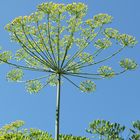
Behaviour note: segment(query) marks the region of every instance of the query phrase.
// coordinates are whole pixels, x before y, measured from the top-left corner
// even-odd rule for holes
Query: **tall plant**
[[[115,56],[122,51],[127,48],[133,48],[137,43],[136,39],[132,36],[125,34],[120,33],[118,30],[111,28],[107,25],[112,22],[112,16],[105,14],[99,14],[90,19],[85,20],[85,16],[87,11],[87,6],[82,3],[62,4],[58,4],[52,2],[44,3],[37,6],[37,11],[28,16],[21,16],[16,18],[10,23],[5,26],[5,29],[10,32],[11,40],[19,44],[20,48],[13,55],[11,51],[0,51],[0,62],[8,64],[14,68],[7,74],[7,79],[10,81],[21,82],[25,82],[26,88],[29,93],[37,93],[48,84],[53,86],[57,86],[56,116],[55,133],[55,140],[59,140],[59,128],[60,96],[61,92],[62,80],[65,79],[77,88],[84,92],[90,93],[94,92],[96,88],[96,84],[92,80],[97,80],[107,78],[111,78],[117,75],[120,75],[128,70],[132,70],[136,69],[137,65],[135,61],[128,58],[126,58],[120,61],[120,65],[123,69],[116,73],[110,66],[103,65],[99,65]],[[42,72],[44,75],[36,78],[23,81],[24,73],[25,70]],[[79,85],[73,81],[70,77],[74,77],[84,79],[86,81],[82,81]],[[95,73],[93,73],[93,69],[91,67],[96,65],[99,67]],[[104,55],[105,50],[109,50],[110,47],[109,55],[107,56]],[[90,68],[91,70],[87,69],[85,68]]]

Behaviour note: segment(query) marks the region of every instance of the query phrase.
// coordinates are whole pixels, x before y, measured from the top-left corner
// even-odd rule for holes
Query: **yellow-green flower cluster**
[[[41,66],[40,62],[36,60],[36,59],[32,57],[28,57],[27,59],[26,57],[26,65],[30,67],[37,67],[35,68],[40,67],[41,67]]]
[[[95,91],[96,90],[96,86],[95,83],[90,80],[86,80],[86,81],[81,82],[80,87],[81,91],[84,92],[90,93]]]
[[[5,51],[1,53],[0,54],[0,63],[6,62],[12,58],[12,52],[10,51]]]
[[[20,29],[19,28],[23,22],[23,18],[24,17],[20,16],[16,18],[10,23],[5,26],[5,29],[10,32],[14,32],[18,30],[16,29]]]
[[[103,77],[108,78],[114,77],[115,73],[111,67],[107,66],[101,66],[98,70],[99,74]]]
[[[116,39],[117,39],[119,35],[119,31],[115,29],[111,28],[106,28],[104,31],[104,35],[109,38]]]
[[[136,69],[138,65],[137,64],[134,60],[127,58],[124,59],[120,61],[120,66],[125,69],[128,70],[135,70]]]
[[[18,81],[22,79],[24,74],[22,70],[20,69],[15,69],[11,70],[11,71],[7,73],[7,79],[10,81]]]
[[[104,39],[98,39],[95,43],[95,47],[103,49],[105,49],[109,48],[112,44],[112,42],[106,38],[102,38]]]
[[[137,42],[136,38],[130,35],[126,34],[120,34],[118,30],[111,28],[106,28],[104,31],[104,35],[108,38],[112,39],[116,39],[120,44],[121,45],[125,47],[127,46],[130,47],[134,47],[137,43]]]
[[[136,41],[135,37],[132,36],[127,34],[122,34],[118,36],[118,40],[119,40],[121,45],[130,47],[134,47],[137,43],[137,39]]]
[[[27,92],[32,93],[37,93],[42,89],[42,85],[40,81],[38,80],[30,80],[32,81],[28,81],[26,84],[26,86]]]
[[[4,126],[3,127],[2,129],[7,132],[9,131],[13,131],[16,130],[21,127],[25,124],[24,121],[18,120],[16,121],[11,123]]]
[[[99,14],[93,17],[94,21],[94,26],[97,27],[104,25],[102,24],[107,24],[111,22],[112,22],[112,16],[111,16],[107,14]]]
[[[49,3],[43,3],[41,4],[37,7],[39,11],[41,11],[45,13],[46,14],[63,14],[61,13],[65,12],[65,5],[63,4],[58,4],[51,2],[47,2]]]
[[[77,38],[75,41],[76,45],[80,48],[83,48],[88,45],[87,41],[84,39]]]
[[[86,63],[93,63],[93,56],[91,54],[84,52],[82,53],[80,53],[79,56],[81,62]]]
[[[73,2],[75,3],[69,4],[66,6],[66,10],[72,15],[76,15],[78,19],[79,18],[82,18],[84,15],[85,17],[85,15],[87,11],[87,6],[85,4],[81,3],[77,3]]]
[[[20,49],[18,50],[17,50],[15,55],[15,59],[18,61],[25,59],[28,55],[24,50],[25,49]]]
[[[29,16],[22,16],[24,17],[20,16],[16,18],[10,23],[5,26],[5,29],[10,32],[14,33],[15,32],[19,32],[23,31],[21,30],[23,26],[25,26],[30,23],[33,22],[37,22],[43,19],[44,15],[42,12],[37,12],[33,13]]]
[[[39,11],[32,13],[28,18],[30,22],[37,22],[41,21],[44,17],[44,13]]]
[[[104,24],[108,24],[108,23],[112,22],[112,16],[111,16],[107,14],[98,14],[94,16],[93,19],[90,19],[86,20],[86,24],[90,26],[91,28],[95,28],[103,26]]]
[[[93,28],[94,28],[94,26],[93,19],[89,19],[85,21],[86,24]]]

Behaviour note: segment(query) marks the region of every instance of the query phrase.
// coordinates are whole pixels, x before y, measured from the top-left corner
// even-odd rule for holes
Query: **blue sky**
[[[130,123],[135,120],[140,119],[140,90],[139,86],[140,80],[140,70],[138,69],[132,72],[128,72],[125,74],[114,78],[110,80],[104,80],[96,82],[97,86],[96,92],[92,94],[84,94],[77,90],[77,89],[67,82],[63,85],[62,89],[61,106],[61,128],[61,133],[77,135],[86,135],[85,130],[88,126],[89,122],[96,119],[104,119],[109,120],[113,122],[118,122],[125,125],[130,126]],[[25,127],[29,128],[32,127],[42,129],[54,134],[55,106],[56,88],[52,87],[53,88],[48,87],[44,89],[37,95],[31,95],[25,92],[24,85],[16,83],[11,83],[7,82],[5,76],[9,69],[9,66],[5,65],[0,65],[0,126],[13,121],[18,120],[24,120],[26,123]],[[114,1],[106,0],[79,0],[75,1],[69,0],[66,1],[62,0],[52,0],[53,2],[66,3],[79,2],[83,2],[88,5],[88,9],[87,18],[90,18],[94,15],[100,13],[108,13],[114,17],[113,23],[109,26],[119,29],[120,32],[130,34],[136,37],[139,42],[140,38],[140,32],[139,28],[140,22],[140,7],[139,9],[140,1],[138,0],[118,0]],[[0,8],[0,45],[6,50],[11,50],[14,48],[15,44],[10,41],[8,33],[4,30],[4,26],[13,19],[18,16],[23,15],[28,15],[35,11],[37,4],[44,2],[49,2],[44,0],[5,0],[1,1]],[[133,49],[128,49],[123,52],[115,58],[117,64],[120,59],[126,57],[134,58],[139,65],[140,61],[140,49],[139,44]],[[34,75],[35,73],[31,73]]]

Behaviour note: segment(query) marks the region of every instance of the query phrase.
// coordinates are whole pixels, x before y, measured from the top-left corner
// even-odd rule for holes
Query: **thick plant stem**
[[[55,140],[59,140],[59,122],[60,108],[60,97],[61,83],[61,76],[62,75],[58,74],[58,78],[57,91],[56,105],[56,114],[55,127]]]

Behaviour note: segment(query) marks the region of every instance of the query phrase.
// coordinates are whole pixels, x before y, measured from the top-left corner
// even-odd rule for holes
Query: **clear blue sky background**
[[[84,94],[79,91],[74,87],[66,82],[63,86],[62,90],[61,107],[61,133],[71,134],[78,135],[86,135],[85,130],[88,126],[89,122],[96,119],[104,119],[109,120],[113,122],[118,122],[125,125],[130,126],[130,123],[135,120],[140,119],[140,71],[138,68],[136,71],[130,72],[110,80],[104,80],[96,82],[97,84],[97,89],[95,93],[88,95]],[[26,123],[25,127],[29,128],[32,127],[42,129],[54,134],[55,107],[56,89],[48,87],[44,89],[37,95],[31,95],[25,92],[24,85],[15,83],[7,83],[5,76],[9,69],[9,66],[5,65],[1,65],[0,68],[0,126],[13,121],[18,120],[24,120]],[[75,1],[71,0],[53,0],[53,2],[65,3],[78,2],[85,2],[88,6],[88,11],[87,18],[90,18],[94,15],[98,13],[108,13],[114,17],[113,24],[109,26],[118,28],[122,33],[127,33],[132,35],[136,37],[140,43],[140,1],[138,0],[79,0]],[[10,42],[8,33],[4,30],[4,26],[13,19],[18,16],[23,15],[28,15],[36,9],[36,5],[47,1],[43,0],[2,0],[0,3],[0,45],[4,48],[10,50],[14,48],[15,44]],[[133,58],[140,64],[140,46],[139,44],[133,49],[128,49],[115,58],[117,64],[120,58],[128,57]],[[31,73],[34,75],[36,73]]]

